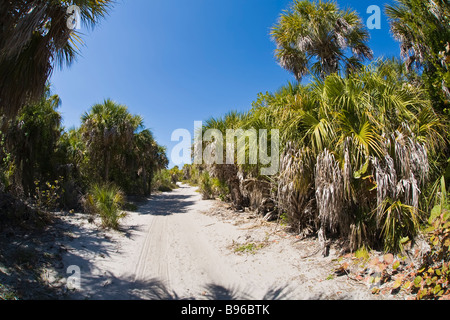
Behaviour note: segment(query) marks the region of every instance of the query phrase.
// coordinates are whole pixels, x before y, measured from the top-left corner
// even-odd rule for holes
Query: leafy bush
[[[450,299],[450,208],[444,178],[441,178],[441,189],[435,188],[434,205],[428,221],[429,226],[422,232],[428,246],[427,250],[417,249],[412,253],[413,259],[409,253],[409,263],[406,255],[401,256],[396,260],[392,254],[387,254],[381,261],[376,258],[370,260],[369,266],[376,271],[373,283],[378,284],[371,290],[374,294],[391,292],[392,295],[401,292],[412,295],[416,299],[420,300],[443,299]],[[369,260],[370,254],[361,254],[359,249],[351,258],[350,262],[342,263],[336,271],[349,274],[353,264],[362,264],[356,274],[356,279],[363,279],[368,269],[366,265]],[[397,232],[402,233],[399,229]]]
[[[202,195],[203,200],[208,200],[214,198],[213,181],[208,172],[204,172],[201,177],[200,180],[199,190]]]
[[[416,295],[417,299],[434,299],[442,297],[450,298],[450,265],[449,261],[450,253],[450,225],[449,212],[448,210],[446,216],[442,215],[434,221],[433,225],[427,235],[431,249],[424,257],[423,266],[417,271],[417,275],[414,279],[414,284],[413,291]]]
[[[169,192],[177,188],[177,185],[173,183],[172,175],[169,170],[162,170],[156,174],[153,179],[153,188],[156,190],[163,192]]]
[[[439,203],[432,209],[429,221],[430,227],[425,230],[430,249],[424,257],[422,267],[418,270],[416,278],[414,280],[414,291],[417,295],[417,299],[430,299],[439,298],[443,296],[450,297],[450,206],[447,198],[447,194],[444,177],[441,180],[441,189],[439,193]]]
[[[56,209],[59,204],[59,201],[61,197],[63,190],[61,187],[61,180],[56,180],[53,182],[46,182],[42,187],[39,181],[35,181],[35,195],[34,197],[36,201],[36,206],[40,209],[47,209],[49,210]]]
[[[400,200],[394,201],[387,199],[382,203],[382,209],[378,215],[378,223],[383,225],[382,230],[382,237],[386,253],[387,252],[398,252],[402,251],[402,242],[415,236],[419,230],[419,221],[417,215],[417,210],[412,206],[403,204]]]
[[[229,187],[228,186],[224,180],[216,178],[212,178],[213,189],[214,193],[218,196],[220,200],[224,201],[228,200],[230,193]]]
[[[121,209],[125,202],[124,195],[122,191],[116,186],[111,184],[101,185],[96,184],[91,189],[86,198],[85,204],[85,208],[89,211],[100,215],[103,227],[107,228],[118,229],[119,227],[119,220],[125,216],[125,214]]]
[[[200,183],[201,178],[201,174],[199,168],[198,169],[197,165],[185,165],[183,169],[185,178],[187,178],[187,182],[191,185],[194,186],[198,186]]]

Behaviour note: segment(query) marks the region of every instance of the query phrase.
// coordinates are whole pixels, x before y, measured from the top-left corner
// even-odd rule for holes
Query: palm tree
[[[92,107],[89,113],[87,111],[82,117],[82,123],[81,130],[83,139],[86,144],[88,156],[91,162],[94,166],[94,172],[106,182],[111,181],[110,169],[113,163],[119,163],[123,158],[126,152],[132,148],[135,131],[143,126],[143,121],[141,117],[129,113],[127,107],[119,104],[107,98],[102,104],[97,104]]]
[[[71,64],[75,59],[82,41],[78,32],[68,28],[67,21],[69,17],[67,10],[70,3],[79,6],[82,21],[85,26],[93,27],[106,15],[112,4],[113,0],[77,0],[73,1],[59,0],[3,0],[0,9],[0,111],[9,118],[14,117],[22,106],[28,102],[37,101],[45,91],[45,85],[55,65],[63,66]]]
[[[369,34],[356,13],[349,10],[344,11],[339,9],[336,3],[320,1],[316,3],[306,0],[295,0],[290,8],[284,11],[276,25],[272,29],[271,34],[277,46],[275,54],[278,61],[282,67],[293,73],[298,82],[310,71],[315,75],[323,79],[326,75],[341,71],[351,71],[359,68],[365,59],[372,59],[373,55],[367,44]],[[352,52],[351,56],[348,51]]]
[[[16,170],[15,174],[16,178],[16,185],[22,187],[25,195],[29,196],[34,189],[34,184],[36,180],[48,181],[57,178],[56,173],[55,153],[58,141],[62,132],[61,121],[61,116],[57,109],[60,105],[60,98],[56,95],[52,95],[48,85],[44,96],[36,103],[24,106],[16,119],[9,122],[9,126],[5,136],[6,142],[6,148],[10,155],[10,159],[14,164]]]
[[[152,187],[152,183],[155,173],[167,168],[169,162],[166,155],[166,149],[158,144],[154,139],[150,130],[147,129],[135,134],[134,143],[135,148],[133,155],[136,160],[136,168],[133,168],[136,172],[141,181],[141,192],[146,196],[151,195]]]
[[[212,129],[219,130],[222,135],[222,141],[203,142],[203,149],[214,146],[214,152],[222,150],[223,152],[222,159],[224,159],[224,163],[218,163],[208,164],[205,169],[214,177],[221,181],[225,181],[229,188],[232,201],[236,208],[242,208],[244,204],[244,199],[241,188],[241,182],[239,178],[239,167],[236,163],[236,159],[235,155],[242,150],[233,149],[234,154],[231,155],[226,152],[228,148],[217,148],[217,146],[226,146],[229,141],[226,140],[226,136],[227,130],[240,129],[244,118],[244,114],[235,111],[231,111],[222,117],[214,118],[209,118],[205,123],[202,129],[202,135],[204,135],[206,131]],[[225,162],[225,158],[231,158],[232,155],[235,162],[231,163]]]
[[[307,86],[289,84],[273,94],[261,94],[244,120],[245,125],[280,129],[282,133],[280,171],[274,182],[273,189],[277,190],[275,201],[278,208],[300,232],[305,229],[322,231],[324,236],[327,231],[340,233],[343,238],[349,237],[353,249],[365,244],[374,244],[381,232],[387,232],[383,226],[399,225],[401,219],[413,222],[407,226],[415,226],[419,204],[419,191],[424,188],[429,174],[429,159],[436,156],[445,144],[443,120],[433,111],[424,89],[408,82],[404,67],[389,60],[376,62],[346,77],[336,74],[330,75],[324,80],[317,79]],[[414,235],[414,231],[408,227],[398,232],[403,235]],[[399,239],[385,236],[387,242]],[[395,244],[390,243],[387,247],[396,248]],[[392,211],[396,215],[386,215]]]
[[[390,5],[386,5],[386,13],[389,17],[392,33],[396,39],[400,42],[401,56],[405,59],[408,70],[415,66],[419,69],[423,67],[426,77],[423,78],[431,94],[433,99],[438,100],[434,103],[442,108],[442,99],[450,99],[450,71],[449,67],[450,61],[450,5],[448,1],[444,0],[396,0],[394,4]]]

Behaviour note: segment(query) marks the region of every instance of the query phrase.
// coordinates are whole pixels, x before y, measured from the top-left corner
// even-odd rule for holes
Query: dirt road
[[[315,251],[317,247],[315,239],[299,240],[293,235],[283,232],[279,225],[265,223],[247,213],[236,213],[227,209],[217,201],[204,201],[193,187],[184,185],[172,192],[155,196],[139,208],[139,212],[131,212],[123,222],[122,232],[95,232],[91,224],[82,224],[73,233],[72,241],[66,245],[67,253],[63,259],[65,267],[75,265],[81,268],[81,288],[70,293],[70,298],[77,299],[259,299],[374,299],[367,287],[358,283],[353,283],[345,277],[334,277],[333,272],[335,253],[326,258],[315,255],[302,259]]]

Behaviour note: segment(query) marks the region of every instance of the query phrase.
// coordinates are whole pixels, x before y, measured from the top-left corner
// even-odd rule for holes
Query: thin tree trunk
[[[147,191],[148,196],[151,196],[152,192],[152,185],[153,175],[153,171],[151,171],[149,175],[148,184],[148,193]]]
[[[143,169],[142,180],[142,191],[144,195],[144,196],[148,196],[147,179],[147,173],[145,169]]]
[[[327,257],[329,254],[329,243],[328,245],[326,238],[325,229],[323,226],[319,229],[318,234],[318,238],[320,246],[321,246],[322,252],[323,257]]]

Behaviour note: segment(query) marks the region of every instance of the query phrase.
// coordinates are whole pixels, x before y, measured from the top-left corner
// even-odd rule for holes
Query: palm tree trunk
[[[142,181],[141,180],[142,184],[142,193],[145,195],[143,196],[148,196],[147,179],[147,173],[145,169],[143,169],[142,178],[141,177]]]
[[[105,174],[104,178],[105,182],[108,182],[109,180],[109,169],[111,153],[109,150],[105,152]]]
[[[147,192],[147,196],[151,196],[152,192],[152,183],[153,177],[154,173],[153,175],[153,170],[151,171],[150,172],[148,180],[148,185],[147,183],[148,188],[146,194]]]

